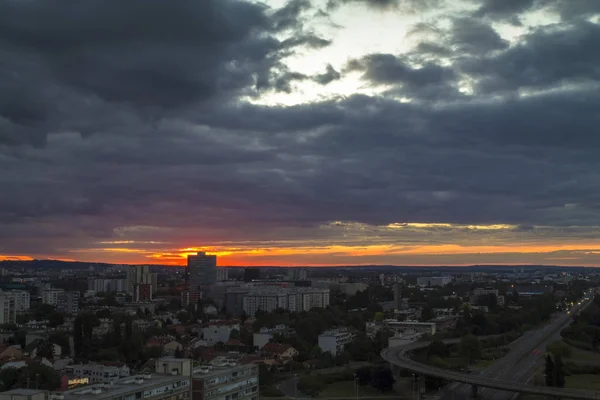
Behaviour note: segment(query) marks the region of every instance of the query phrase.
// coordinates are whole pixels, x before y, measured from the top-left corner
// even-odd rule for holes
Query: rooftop
[[[256,368],[256,366],[252,364],[237,364],[237,360],[228,361],[227,357],[217,357],[208,365],[203,365],[199,367],[194,368],[193,373],[193,377],[203,379],[215,377],[237,371],[245,370],[251,368]]]
[[[26,396],[30,396],[41,393],[44,394],[47,392],[43,390],[32,389],[28,389],[18,388],[19,389],[14,389],[7,391],[2,392],[2,395],[15,395]]]
[[[65,400],[81,400],[90,399],[99,400],[103,399],[108,400],[156,388],[174,390],[181,390],[185,387],[189,387],[189,378],[179,375],[152,374],[152,375],[145,375],[147,378],[131,377],[118,380],[111,384],[99,384],[86,386],[83,388],[68,390],[62,393]],[[184,380],[187,383],[181,384]]]

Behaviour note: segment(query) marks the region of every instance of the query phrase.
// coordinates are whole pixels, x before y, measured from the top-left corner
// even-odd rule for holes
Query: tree
[[[441,341],[439,340],[433,340],[429,345],[427,349],[427,357],[428,359],[432,359],[434,357],[441,357],[439,358],[447,357],[449,353],[447,346]]]
[[[51,341],[49,340],[44,340],[40,341],[37,347],[37,356],[49,359],[53,359],[54,357],[53,345]]]
[[[572,348],[562,341],[555,341],[547,346],[547,350],[555,357],[559,356],[560,357],[568,358],[571,356],[572,352]]]
[[[421,311],[421,321],[428,321],[434,318],[436,316],[435,315],[432,308],[428,305],[427,305],[423,307]]]
[[[545,367],[545,376],[546,386],[554,386],[555,384],[556,370],[554,362],[550,354],[546,356]]]
[[[382,312],[376,312],[373,319],[377,322],[380,322],[384,320],[384,313]]]
[[[241,337],[240,331],[236,329],[232,329],[230,332],[229,337],[230,341],[232,339],[240,339]]]
[[[49,326],[52,327],[56,327],[64,324],[64,316],[60,313],[56,312],[52,312],[48,317]]]
[[[481,357],[482,348],[479,339],[475,336],[471,334],[467,334],[461,338],[460,347],[460,353],[465,360],[470,364]]]
[[[357,369],[355,374],[358,381],[359,385],[364,386],[368,384],[372,381],[373,369],[369,366],[365,366],[358,369]]]
[[[564,365],[562,359],[560,355],[556,356],[555,355],[554,362],[555,367],[554,374],[554,385],[557,387],[564,387],[565,383],[565,374]]]
[[[384,366],[380,366],[373,371],[371,385],[382,392],[390,391],[393,390],[395,379],[390,368]]]
[[[180,322],[181,324],[185,325],[189,322],[190,318],[190,316],[188,312],[186,311],[179,311],[181,312],[177,313],[176,317]]]

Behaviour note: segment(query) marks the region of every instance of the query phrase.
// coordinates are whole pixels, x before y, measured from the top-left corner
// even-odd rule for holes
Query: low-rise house
[[[16,361],[24,359],[23,358],[23,352],[20,348],[20,346],[10,346],[6,347],[0,348],[0,362],[12,361]]]
[[[288,344],[276,343],[267,343],[261,350],[261,355],[285,362],[291,360],[299,354],[299,353],[295,348]]]
[[[276,335],[286,337],[296,334],[294,330],[285,325],[278,325],[273,328],[269,328],[265,327],[261,328],[259,332],[253,333],[253,346],[259,349],[262,349],[262,347],[271,341]]]
[[[209,341],[214,343],[219,342],[225,343],[230,337],[231,332],[234,330],[240,331],[240,325],[239,321],[228,321],[218,320],[209,322],[203,329],[202,333],[205,340]]]
[[[173,356],[178,352],[182,351],[184,346],[180,343],[176,341],[171,341],[163,346],[163,353],[168,356]]]

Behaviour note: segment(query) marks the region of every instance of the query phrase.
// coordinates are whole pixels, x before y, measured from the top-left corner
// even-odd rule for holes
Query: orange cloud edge
[[[14,255],[0,254],[0,261],[24,261],[36,259],[50,259],[64,261],[77,261],[119,264],[150,264],[180,266],[186,265],[187,256],[201,251],[217,255],[219,266],[300,266],[323,267],[373,265],[448,266],[489,265],[540,265],[595,266],[600,265],[600,243],[582,243],[580,244],[546,244],[526,245],[518,244],[489,246],[483,245],[467,246],[452,244],[426,245],[374,245],[354,246],[334,245],[318,247],[256,248],[194,247],[158,251],[124,247],[109,247],[71,250],[78,257],[66,257],[47,255]]]

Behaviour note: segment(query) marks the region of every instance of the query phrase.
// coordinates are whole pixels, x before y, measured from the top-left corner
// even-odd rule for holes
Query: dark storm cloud
[[[360,60],[352,60],[347,67],[349,71],[355,70],[364,72],[363,78],[371,82],[376,85],[400,85],[398,92],[410,97],[422,97],[427,98],[433,96],[440,96],[444,97],[456,95],[456,90],[455,85],[457,81],[457,76],[453,70],[433,63],[429,63],[419,67],[412,67],[404,59],[388,54],[372,54]]]
[[[476,14],[478,16],[486,16],[496,18],[505,18],[512,17],[525,11],[532,9],[536,5],[547,2],[547,0],[484,0],[483,2],[477,1],[476,3],[481,5]]]
[[[198,1],[180,0],[171,2],[134,0],[130,2],[87,0],[83,1],[34,1],[26,3],[9,0],[0,3],[0,52],[7,61],[1,64],[0,98],[0,137],[4,143],[43,142],[47,131],[62,128],[71,115],[59,115],[61,110],[49,111],[55,106],[57,91],[63,97],[85,97],[94,103],[96,97],[108,103],[130,105],[149,115],[200,104],[216,98],[226,100],[243,92],[247,95],[257,95],[256,89],[266,90],[277,89],[282,58],[294,53],[296,47],[326,47],[330,42],[315,35],[296,30],[292,38],[281,41],[270,35],[275,31],[292,28],[299,12],[310,5],[305,1],[293,1],[269,18],[263,7],[241,1],[223,0]],[[54,114],[60,126],[49,126],[48,114]]]
[[[255,105],[240,100],[263,91],[292,91],[303,80],[325,85],[342,77],[331,65],[318,75],[303,75],[287,68],[281,60],[301,48],[323,48],[331,42],[302,30],[302,16],[307,2],[293,2],[279,11],[237,1],[141,2],[82,1],[70,2],[47,1],[4,1],[0,7],[0,194],[0,252],[55,254],[68,247],[85,247],[91,242],[136,236],[148,239],[173,238],[189,244],[219,240],[336,240],[318,226],[338,220],[383,225],[398,222],[442,222],[466,224],[515,224],[515,232],[549,237],[598,239],[593,226],[600,225],[600,194],[594,185],[600,178],[600,159],[597,155],[600,99],[597,50],[599,26],[579,20],[528,33],[522,42],[509,47],[491,27],[470,19],[455,19],[442,40],[424,42],[417,48],[428,51],[427,59],[415,61],[416,55],[374,54],[352,61],[347,69],[361,72],[367,85],[391,88],[381,96],[356,95],[286,107]],[[474,95],[457,95],[462,81],[474,84]],[[438,101],[397,102],[395,96]],[[539,91],[533,95],[518,95],[522,89]],[[418,240],[439,240],[429,232]],[[295,31],[293,37],[281,36],[284,31]],[[472,235],[473,241],[488,237]],[[41,146],[11,146],[28,143]]]
[[[526,36],[521,43],[493,57],[482,59],[466,59],[461,64],[461,69],[470,75],[480,79],[478,86],[480,91],[484,93],[503,91],[512,91],[518,88],[524,89],[547,88],[557,85],[597,82],[600,77],[600,53],[595,50],[600,40],[600,25],[586,22],[581,22],[575,25],[545,28],[541,28]]]

